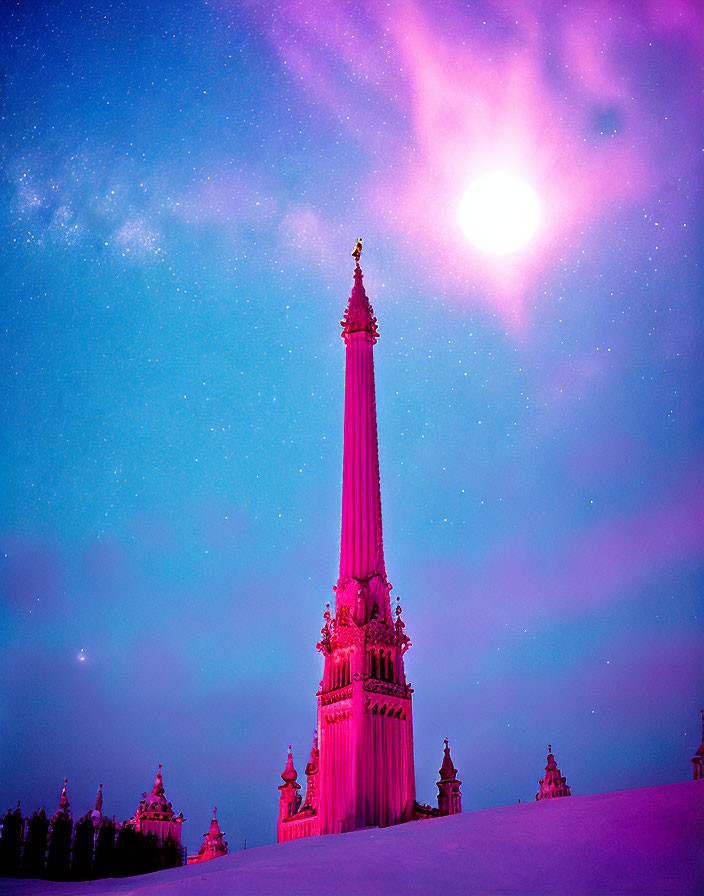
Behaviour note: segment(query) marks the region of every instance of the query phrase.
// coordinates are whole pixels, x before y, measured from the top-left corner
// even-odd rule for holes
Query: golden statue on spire
[[[354,249],[351,254],[356,260],[358,264],[359,262],[362,250],[362,239],[360,236],[357,240],[356,245]]]

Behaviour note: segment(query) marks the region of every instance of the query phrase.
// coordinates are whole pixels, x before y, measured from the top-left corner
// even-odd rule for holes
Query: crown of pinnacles
[[[377,319],[374,315],[372,306],[369,302],[364,288],[362,271],[357,259],[354,275],[354,282],[348,304],[341,322],[343,340],[347,341],[349,335],[354,332],[365,330],[371,334],[372,341],[376,342],[378,335]]]

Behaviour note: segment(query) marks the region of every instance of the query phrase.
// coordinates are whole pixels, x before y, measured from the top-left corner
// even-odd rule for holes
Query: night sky
[[[351,289],[355,239],[364,236],[362,268],[382,334],[375,350],[386,564],[413,643],[405,668],[414,687],[417,798],[434,803],[444,736],[461,775],[464,811],[534,799],[549,741],[575,795],[689,779],[704,705],[704,505],[701,275],[704,15],[698,2],[302,2],[8,2],[0,10],[0,599],[0,812],[21,798],[23,811],[55,810],[64,774],[75,816],[87,811],[102,780],[106,814],[129,818],[162,761],[167,795],[187,817],[183,839],[195,850],[215,804],[231,849],[274,841],[279,779],[290,740],[301,778],[310,747],[321,662],[315,646],[338,567],[344,360],[339,321]],[[469,244],[457,212],[468,184],[488,169],[512,172],[533,187],[543,210],[537,234],[522,250],[493,256]]]

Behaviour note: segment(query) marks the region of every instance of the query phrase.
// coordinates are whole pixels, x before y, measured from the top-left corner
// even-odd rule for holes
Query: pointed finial
[[[551,753],[552,751],[551,745],[549,743],[548,748],[548,753]]]
[[[446,736],[444,740],[444,754],[441,768],[439,771],[441,781],[456,780],[457,771],[452,762],[450,754],[449,740]]]
[[[68,810],[69,806],[69,801],[67,795],[67,777],[64,778],[63,788],[60,796],[59,805],[59,811],[64,811]]]
[[[213,808],[213,814],[216,818],[217,808],[215,805]]]
[[[297,779],[297,773],[293,765],[292,750],[292,745],[289,743],[288,749],[287,762],[284,771],[281,776],[285,783],[295,783]]]
[[[355,259],[358,265],[361,256],[362,248],[362,238],[358,237],[355,247],[351,254]]]
[[[101,781],[97,792],[94,806],[94,811],[102,812],[103,797],[102,790],[103,785]]]

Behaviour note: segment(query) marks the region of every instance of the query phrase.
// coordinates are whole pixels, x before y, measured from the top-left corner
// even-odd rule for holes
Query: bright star
[[[470,185],[459,204],[459,222],[466,237],[475,248],[487,254],[500,255],[510,254],[525,247],[537,233],[542,218],[541,207],[537,194],[531,185],[515,175],[499,171],[492,171],[479,176]]]

